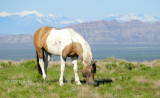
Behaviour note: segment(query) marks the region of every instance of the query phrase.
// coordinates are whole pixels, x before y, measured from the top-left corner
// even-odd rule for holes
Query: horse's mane
[[[82,45],[83,51],[83,58],[84,64],[85,62],[88,66],[90,64],[92,60],[92,56],[91,49],[87,41],[85,41],[83,37],[78,33],[72,29],[70,29],[74,37],[74,34],[78,35],[80,40],[82,40],[78,42]]]
[[[83,52],[84,61],[87,65],[91,65],[90,64],[92,60],[92,55],[90,47],[88,43],[86,41],[85,45],[81,46],[83,47],[83,50],[84,54]]]

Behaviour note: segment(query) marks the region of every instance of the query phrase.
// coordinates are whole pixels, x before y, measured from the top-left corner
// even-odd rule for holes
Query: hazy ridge
[[[74,25],[70,26],[73,28],[77,31],[81,33],[88,41],[93,42],[98,42],[109,43],[113,42],[118,43],[159,43],[160,39],[160,22],[156,22],[152,23],[148,22],[143,22],[135,20],[127,22],[109,21],[98,21],[86,23]]]
[[[133,20],[133,21],[124,22],[112,21],[96,21],[83,23],[75,24],[67,27],[71,27],[72,28],[81,34],[85,39],[91,43],[151,43],[149,44],[155,43],[159,43],[160,41],[160,22],[142,22],[137,20]],[[0,44],[11,44],[16,43],[21,44],[25,43],[32,44],[32,36],[34,33],[33,31],[32,34],[21,34],[0,36]],[[39,28],[35,28],[35,30],[37,29]]]

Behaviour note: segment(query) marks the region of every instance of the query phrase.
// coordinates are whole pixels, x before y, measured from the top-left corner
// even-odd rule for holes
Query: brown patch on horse
[[[67,57],[71,57],[78,56],[82,59],[80,60],[83,60],[83,49],[81,44],[76,42],[72,42],[72,43],[68,45],[63,49],[62,54],[63,59],[66,60]]]
[[[33,40],[34,42],[34,44],[36,48],[38,55],[39,58],[43,58],[43,53],[42,55],[43,51],[42,48],[44,48],[47,52],[48,49],[46,41],[49,34],[53,27],[45,26],[40,28],[35,32]]]
[[[39,60],[39,58],[44,60],[44,50],[48,50],[48,48],[46,42],[47,38],[49,34],[52,29],[52,27],[46,26],[44,27],[42,27],[38,29],[35,33],[33,38],[34,44],[36,48],[37,60],[38,71],[42,76],[42,71],[40,67]]]

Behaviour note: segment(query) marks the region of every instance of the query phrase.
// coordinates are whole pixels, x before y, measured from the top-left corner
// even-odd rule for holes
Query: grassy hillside
[[[122,60],[114,58],[109,58],[107,59],[98,61],[97,66],[97,72],[95,76],[95,84],[93,85],[86,85],[83,80],[83,78],[81,72],[82,67],[83,67],[81,62],[79,62],[79,73],[78,71],[81,81],[82,79],[82,85],[78,86],[74,81],[74,77],[73,66],[69,63],[67,63],[65,73],[65,84],[62,88],[59,84],[60,67],[59,63],[50,63],[50,65],[48,69],[48,78],[45,82],[38,73],[35,60],[24,61],[22,62],[4,61],[0,61],[0,96],[1,98],[5,98],[9,97],[16,98],[40,97],[50,98],[50,97],[54,98],[67,97],[72,97],[77,98],[75,97],[84,98],[106,98],[114,97],[127,98],[131,97],[146,98],[155,98],[160,97],[160,60],[154,60],[156,61],[137,63],[139,62],[129,62]]]

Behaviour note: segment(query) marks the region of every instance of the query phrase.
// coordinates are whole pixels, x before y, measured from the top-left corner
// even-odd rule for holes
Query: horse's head
[[[82,74],[87,84],[93,84],[94,82],[94,75],[96,72],[96,62],[98,61],[92,61],[90,65],[85,67],[82,71]]]

